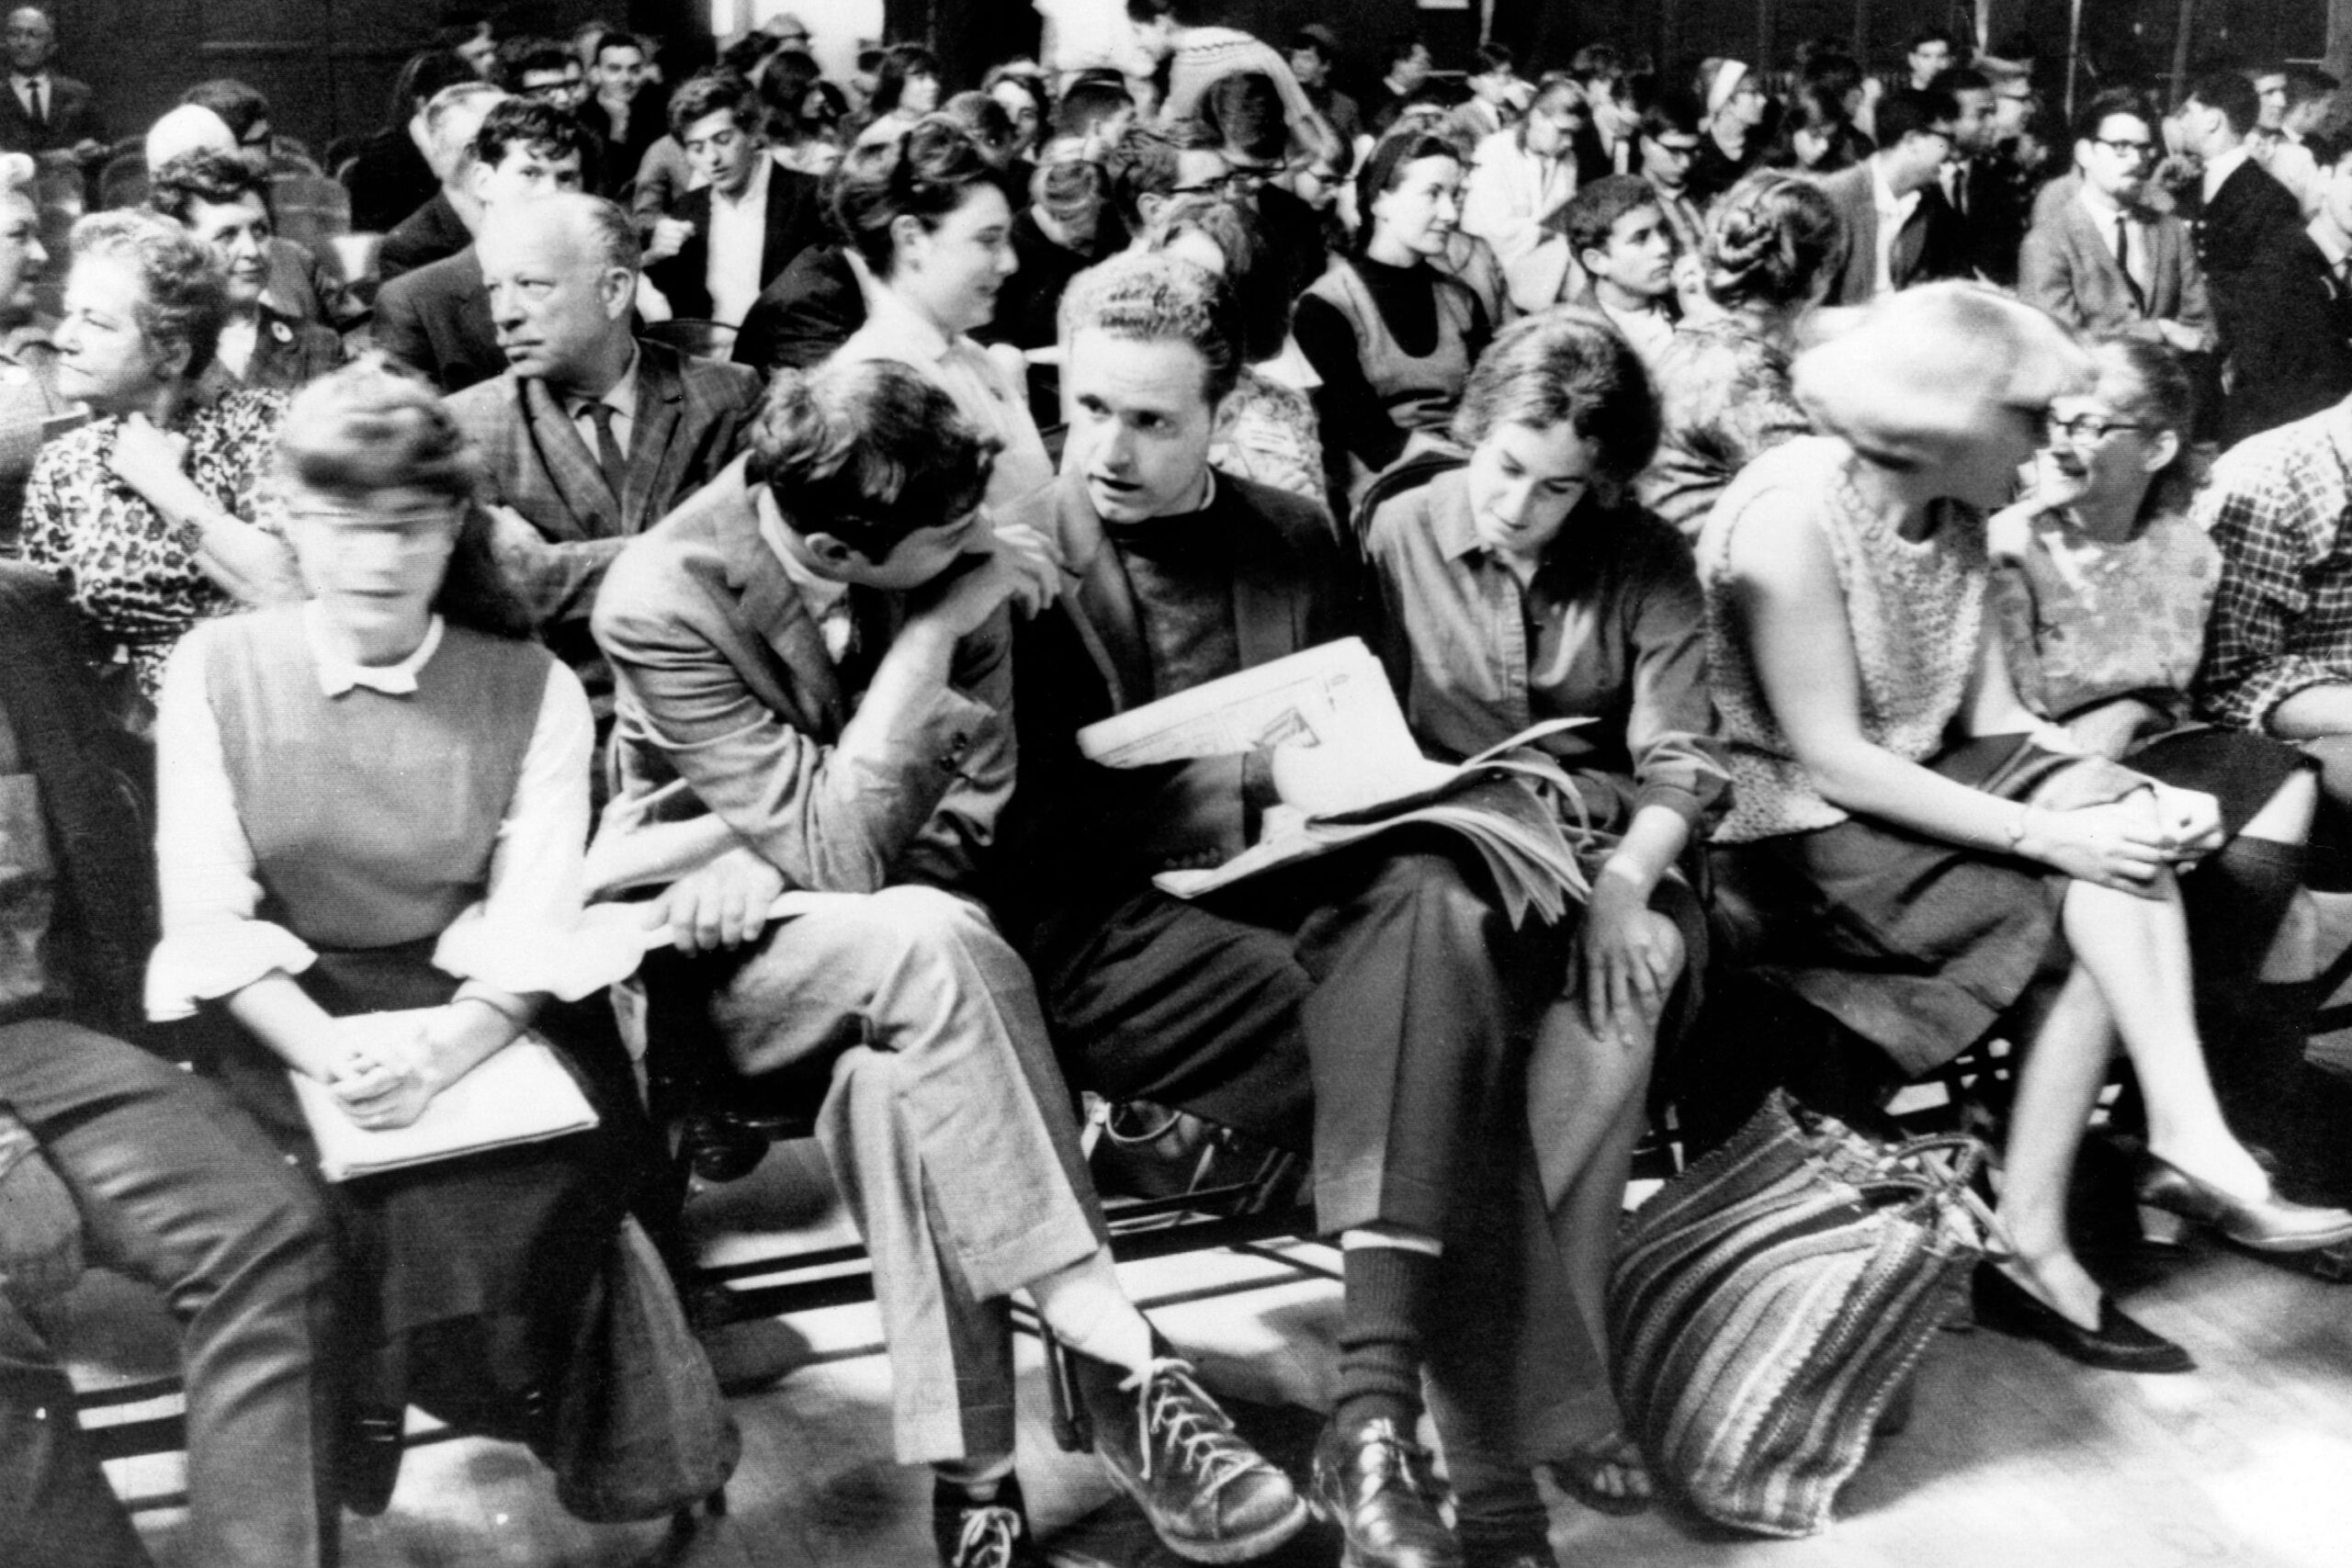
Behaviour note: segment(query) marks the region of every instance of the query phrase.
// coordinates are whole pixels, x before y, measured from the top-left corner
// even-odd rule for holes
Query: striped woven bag
[[[1861,1464],[1881,1410],[1956,1306],[1970,1269],[1984,1254],[1992,1219],[1967,1185],[1985,1155],[1976,1139],[1950,1135],[1886,1145],[1775,1092],[1735,1137],[1670,1181],[1628,1219],[1609,1290],[1608,1314],[1616,1389],[1628,1427],[1657,1473],[1713,1520],[1768,1536],[1803,1537],[1827,1526],[1837,1492]]]

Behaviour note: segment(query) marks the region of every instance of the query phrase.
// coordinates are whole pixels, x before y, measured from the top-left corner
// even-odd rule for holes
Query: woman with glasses
[[[1762,164],[1770,147],[1765,127],[1773,107],[1762,79],[1746,62],[1713,57],[1702,62],[1693,83],[1693,93],[1704,107],[1703,131],[1689,178],[1691,197],[1702,207]]]
[[[1473,290],[1441,267],[1459,222],[1461,193],[1470,156],[1456,140],[1431,131],[1406,129],[1394,132],[1374,149],[1358,177],[1358,203],[1365,220],[1356,254],[1336,262],[1299,299],[1294,321],[1298,344],[1322,382],[1315,399],[1333,502],[1351,504],[1373,476],[1411,451],[1424,449],[1442,437],[1494,324]]]
[[[209,623],[173,654],[158,705],[158,847],[163,938],[148,969],[147,1010],[159,1020],[214,1010],[236,1024],[220,1048],[220,1075],[294,1163],[315,1171],[319,1154],[289,1074],[323,1086],[329,1112],[365,1131],[411,1126],[454,1084],[519,1041],[549,998],[582,998],[635,967],[630,932],[593,940],[581,924],[593,720],[578,679],[530,637],[530,618],[501,581],[474,498],[480,463],[429,387],[369,360],[322,378],[294,400],[274,455],[308,602]],[[402,1411],[413,1402],[461,1427],[548,1446],[589,1293],[634,1182],[627,1064],[573,1056],[593,1074],[602,1126],[555,1139],[321,1186],[337,1218],[338,1266],[326,1290],[340,1342],[342,1501],[362,1513],[382,1510],[400,1461]]]
[[[1990,596],[1984,525],[2041,441],[2052,401],[2094,387],[2093,362],[2047,317],[1984,287],[1928,284],[1875,300],[1849,330],[1796,359],[1794,389],[1824,434],[1785,443],[1747,467],[1720,500],[1699,544],[1713,682],[1731,751],[1735,799],[1713,855],[1727,937],[1763,977],[1884,1055],[1893,1078],[1928,1072],[2007,1026],[2027,1030],[2004,1145],[1999,1213],[2015,1254],[1977,1271],[1978,1321],[2094,1366],[2148,1372],[2188,1370],[2188,1352],[2123,1314],[2072,1250],[2065,1216],[2076,1150],[2120,1039],[2146,1101],[2149,1133],[2138,1195],[2265,1251],[2316,1250],[2352,1237],[2352,1213],[2286,1202],[2222,1118],[2199,1037],[2177,873],[2218,846],[2224,828],[2215,800],[2121,768],[2031,714],[2017,696]]]

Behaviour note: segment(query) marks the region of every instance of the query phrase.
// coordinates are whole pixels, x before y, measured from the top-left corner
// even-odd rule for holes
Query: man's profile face
[[[47,15],[37,9],[28,7],[16,10],[8,15],[5,35],[5,44],[11,69],[20,73],[32,75],[46,67],[55,51],[55,38],[53,26]]]
[[[1191,344],[1170,340],[1141,342],[1082,325],[1072,335],[1064,366],[1064,390],[1072,413],[1063,459],[1065,471],[1077,472],[1098,515],[1107,522],[1136,522],[1198,506],[1216,419],[1206,394],[1207,362]]]
[[[1580,259],[1593,276],[1605,278],[1622,289],[1648,300],[1661,299],[1672,290],[1673,235],[1659,207],[1645,204],[1623,213],[1612,224],[1605,250],[1587,250]]]
[[[1991,151],[1997,134],[1998,101],[1990,88],[1962,88],[1955,96],[1961,114],[1953,126],[1955,146],[1961,156],[1967,157],[1978,156]]]
[[[883,591],[903,592],[921,588],[956,569],[969,557],[977,563],[989,552],[991,524],[986,508],[976,506],[959,517],[902,536],[882,560],[874,562],[853,549],[827,560],[827,572],[841,581]]]
[[[560,388],[590,390],[583,382],[616,333],[626,333],[627,309],[635,290],[625,277],[612,282],[590,239],[572,222],[489,225],[476,243],[499,347],[519,377],[543,378]]]

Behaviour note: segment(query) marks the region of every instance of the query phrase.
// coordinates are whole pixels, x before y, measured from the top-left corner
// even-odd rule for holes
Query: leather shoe
[[[2313,1251],[2352,1240],[2352,1211],[2303,1205],[2272,1195],[2256,1201],[2229,1194],[2151,1152],[2143,1156],[2136,1182],[2138,1201],[2210,1225],[2238,1246],[2267,1252]]]
[[[1336,1523],[1343,1537],[1342,1568],[1465,1568],[1462,1548],[1442,1519],[1428,1452],[1403,1434],[1390,1417],[1374,1415],[1342,1427],[1336,1418],[1325,1427],[1314,1454],[1309,1505],[1318,1517]]]
[[[1018,1478],[1008,1475],[999,1482],[996,1495],[985,1502],[972,1499],[962,1487],[942,1480],[933,1482],[933,1529],[942,1568],[1045,1568],[1046,1559],[1034,1544]]]
[[[2146,1373],[2185,1372],[2194,1369],[2194,1360],[2185,1349],[2129,1317],[2102,1292],[2098,1327],[2086,1328],[2036,1297],[1992,1263],[1980,1263],[1973,1277],[1973,1293],[1977,1321],[1983,1326],[2016,1337],[2038,1340],[2079,1362],[2101,1369]]]

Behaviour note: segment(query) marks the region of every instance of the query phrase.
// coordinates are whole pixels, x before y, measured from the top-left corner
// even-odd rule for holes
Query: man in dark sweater
[[[1415,1442],[1425,1345],[1465,1173],[1483,1169],[1510,1042],[1540,1008],[1542,961],[1500,915],[1487,884],[1438,845],[1367,846],[1191,904],[1156,889],[1155,873],[1224,863],[1256,838],[1262,812],[1278,802],[1322,809],[1349,770],[1319,748],[1261,751],[1121,770],[1086,761],[1074,739],[1080,726],[1361,629],[1354,567],[1321,506],[1209,468],[1209,436],[1240,368],[1237,306],[1220,280],[1167,255],[1127,254],[1080,277],[1066,299],[1065,396],[1073,416],[1060,481],[1036,502],[1061,549],[1069,586],[1055,612],[1032,623],[1018,654],[1021,774],[1012,833],[1013,896],[1051,894],[1037,908],[1008,908],[1008,926],[1026,931],[1044,998],[1078,1082],[1114,1100],[1152,1100],[1315,1155],[1319,1224],[1346,1247],[1339,1403],[1314,1461],[1317,1502],[1341,1523],[1351,1562],[1385,1568],[1459,1563],[1460,1548],[1435,1509],[1425,1452]]]

